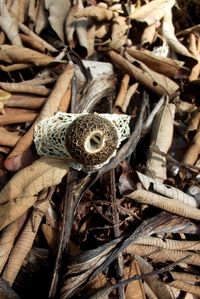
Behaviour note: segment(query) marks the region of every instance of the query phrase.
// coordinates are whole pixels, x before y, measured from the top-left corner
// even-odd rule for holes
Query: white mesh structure
[[[107,160],[102,163],[89,168],[85,165],[78,163],[73,159],[69,153],[66,148],[66,132],[70,124],[79,117],[86,114],[73,114],[69,113],[57,112],[53,117],[47,118],[38,122],[35,127],[34,132],[34,140],[37,151],[39,155],[46,156],[52,156],[60,158],[69,160],[70,159],[69,166],[79,170],[83,170],[87,172],[91,172],[97,170],[107,163],[108,163],[111,158],[116,155],[116,150],[109,156]],[[101,117],[106,119],[116,128],[118,138],[117,143],[117,149],[123,140],[130,136],[130,130],[129,123],[131,117],[127,115],[109,114],[96,114]]]

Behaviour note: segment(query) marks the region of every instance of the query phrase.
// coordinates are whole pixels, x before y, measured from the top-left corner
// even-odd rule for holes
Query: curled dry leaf
[[[45,66],[53,62],[54,58],[36,51],[28,48],[8,45],[3,45],[1,46],[0,47],[0,61],[2,61],[8,63],[30,63],[36,66]]]
[[[16,95],[12,95],[9,100],[5,103],[5,107],[23,108],[28,109],[38,109],[42,107],[46,100],[46,98],[42,97],[37,97],[29,95],[18,95],[14,94]]]
[[[158,274],[151,276],[151,275],[144,277],[144,280],[150,288],[156,298],[165,298],[172,299],[172,298],[167,288],[162,282]],[[138,255],[137,254],[136,259],[140,268],[141,274],[143,274],[148,273],[153,271],[153,268],[150,263],[140,256]]]
[[[0,256],[0,273],[1,273],[7,261],[9,255],[14,243],[14,241],[19,229],[19,219],[17,219],[14,221],[5,228],[2,233],[0,239],[0,249],[1,247]]]
[[[173,287],[181,290],[187,292],[196,296],[199,296],[200,292],[200,286],[195,285],[184,281],[179,280],[175,280],[173,281],[168,283],[168,285],[172,286]]]
[[[178,201],[174,201],[173,199],[156,194],[155,193],[144,190],[137,190],[133,192],[127,195],[126,194],[126,198],[132,199],[138,202],[155,206],[156,207],[164,210],[168,212],[173,213],[178,215],[196,220],[200,220],[200,210],[196,208],[190,206],[184,203]]]
[[[0,127],[0,145],[2,145],[10,147],[14,147],[18,141],[19,141],[20,137],[17,132],[9,132],[9,131],[2,127]]]
[[[175,105],[171,104],[165,103],[157,114],[155,119],[152,130],[151,143],[152,147],[157,148],[164,153],[167,153],[171,145],[173,136],[174,121],[175,109]],[[160,154],[157,153],[152,150],[149,154],[147,165],[147,169],[146,174],[151,177],[163,181],[166,179],[166,158]]]
[[[157,26],[156,22],[155,24],[153,24],[145,28],[142,35],[141,40],[141,46],[144,46],[152,44],[156,39],[157,35],[157,30],[156,32]]]
[[[115,100],[114,108],[115,106],[115,108],[119,106],[120,107],[122,107],[123,104],[125,99],[128,87],[129,82],[130,80],[130,76],[127,74],[126,73],[121,81],[120,87],[119,91]]]
[[[52,158],[41,158],[35,162],[31,165],[17,172],[0,192],[0,203],[3,207],[5,203],[13,201],[20,196],[25,196],[24,197],[36,195],[45,188],[54,186],[59,184],[66,173],[67,173],[68,169],[66,162],[60,159]]]
[[[89,17],[93,18],[98,21],[108,21],[112,20],[115,15],[116,17],[116,13],[113,12],[113,11],[96,6],[91,6],[83,9],[80,9],[75,15],[76,18]]]
[[[33,206],[37,198],[36,196],[25,196],[23,197],[18,197],[16,198],[12,201],[8,201],[1,205],[0,206],[0,230],[1,230],[14,221],[26,212],[29,208]]]
[[[154,191],[160,194],[178,201],[182,202],[191,206],[196,207],[198,206],[198,202],[196,201],[194,197],[187,194],[179,189],[172,186],[166,185],[143,174],[139,172],[136,172],[143,186],[147,191],[153,188]]]
[[[69,64],[68,63],[65,70],[58,79],[51,93],[42,109],[40,114],[36,121],[38,121],[46,117],[49,117],[53,115],[58,109],[61,100],[67,91],[72,78],[74,73],[74,69],[73,65]],[[17,170],[21,167],[22,161],[23,156],[27,154],[26,153],[30,146],[33,141],[33,136],[34,124],[23,137],[19,141],[14,149],[7,158],[5,162],[5,167],[10,170]]]
[[[183,66],[184,62],[166,57],[162,57],[154,54],[151,52],[147,50],[137,50],[132,47],[133,48],[126,49],[127,53],[133,57],[141,61],[146,64],[149,68],[168,77],[176,78],[180,77],[184,77],[189,72],[188,69],[184,68]]]
[[[191,146],[188,149],[185,155],[184,156],[182,161],[187,164],[194,165],[197,160],[200,153],[200,127],[193,139],[192,142]]]
[[[70,1],[66,0],[59,0],[59,2],[55,2],[54,0],[45,0],[45,7],[48,11],[49,12],[49,16],[48,19],[51,25],[51,26],[61,40],[62,41],[64,41],[64,36],[63,31],[65,19],[70,9],[71,5]]]
[[[6,4],[4,0],[1,0],[0,3],[0,26],[1,28],[5,33],[12,44],[17,46],[22,47],[22,44],[20,36],[18,30],[18,25],[15,19],[9,12],[7,8]]]
[[[34,24],[35,26],[34,25],[35,32],[39,35],[43,29],[47,27],[48,25],[48,16],[47,12],[45,8],[45,0],[39,0],[41,1],[33,0],[28,2],[28,15],[30,19]]]
[[[175,30],[172,21],[172,14],[171,9],[167,11],[164,16],[162,26],[162,34],[165,39],[166,39],[168,46],[169,44],[170,49],[182,55],[187,56],[191,58],[195,59],[193,56],[187,49],[183,44],[181,44],[175,35]]]
[[[46,201],[39,202],[36,207],[36,208],[29,217],[29,219],[23,231],[12,249],[6,266],[3,272],[3,278],[11,285],[12,285],[23,263],[25,258],[29,252],[33,244],[34,240],[42,219],[48,208],[49,204],[48,200],[44,200]]]
[[[131,19],[135,19],[138,21],[148,23],[146,24],[150,25],[157,23],[160,19],[162,19],[165,14],[167,10],[171,9],[175,4],[175,0],[154,0],[142,6],[135,10],[130,16]]]
[[[126,18],[121,16],[116,16],[118,17],[113,18],[112,25],[111,42],[109,42],[109,47],[114,48],[112,49],[117,49],[123,46],[127,41],[127,34],[126,36],[127,31],[130,27],[131,26],[127,24],[127,22]]]
[[[146,298],[141,280],[136,280],[129,283],[126,288],[125,298],[128,299],[144,299]],[[138,264],[137,260],[131,260],[130,265],[124,269],[124,278],[127,279],[135,275],[139,275],[141,274],[139,265]]]
[[[200,241],[188,241],[180,240],[168,239],[164,238],[164,239],[156,237],[144,237],[146,238],[141,238],[136,241],[135,244],[139,244],[152,246],[156,246],[160,248],[168,249],[173,250],[185,250],[198,251],[200,248]]]
[[[178,89],[178,85],[174,82],[168,78],[163,76],[162,79],[159,75],[159,74],[154,72],[149,69],[147,71],[147,67],[145,67],[145,69],[141,68],[141,69],[132,64],[126,59],[124,58],[119,54],[113,51],[108,51],[106,54],[108,55],[112,62],[122,69],[132,77],[134,78],[140,83],[147,88],[159,95],[162,95],[166,93],[172,94],[173,93]]]
[[[160,262],[169,261],[178,262],[178,261],[186,263],[193,265],[200,265],[200,258],[198,254],[199,253],[194,253],[190,251],[172,250],[165,249],[161,249],[155,246],[149,246],[134,244],[127,246],[127,252],[132,255],[137,255],[150,258],[156,261],[162,261]]]
[[[11,94],[5,91],[0,89],[0,113],[3,113],[4,111],[4,106],[6,102],[10,99],[11,95]]]

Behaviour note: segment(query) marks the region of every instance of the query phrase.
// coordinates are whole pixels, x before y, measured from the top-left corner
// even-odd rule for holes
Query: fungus
[[[126,115],[108,114],[96,114],[98,113],[90,114],[89,113],[83,114],[74,114],[58,112],[52,117],[47,118],[37,123],[34,132],[34,140],[37,151],[39,155],[52,156],[64,159],[70,160],[69,166],[79,170],[83,170],[87,172],[92,172],[96,171],[108,162],[114,156],[122,141],[127,138],[130,134],[129,124],[130,120],[130,116]]]

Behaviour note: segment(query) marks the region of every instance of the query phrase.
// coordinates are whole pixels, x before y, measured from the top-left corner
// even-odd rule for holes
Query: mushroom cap
[[[86,114],[79,117],[72,122],[67,129],[66,132],[65,146],[71,157],[77,162],[83,165],[87,166],[91,166],[100,164],[104,162],[117,150],[118,144],[118,136],[117,131],[114,125],[108,120],[96,114]]]

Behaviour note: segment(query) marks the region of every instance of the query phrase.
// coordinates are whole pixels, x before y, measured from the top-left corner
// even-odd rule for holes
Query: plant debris
[[[0,0],[0,204],[0,298],[5,299],[85,298],[112,299],[178,298],[195,299],[200,297],[200,210],[200,112],[199,108],[200,62],[200,26],[199,22],[200,4],[198,0],[183,1],[179,0],[108,0],[40,1]],[[116,116],[130,118],[130,132],[115,149],[115,154],[93,172],[86,172],[87,165],[79,169],[70,167],[70,156],[56,157],[51,155],[57,149],[45,148],[45,140],[40,140],[43,156],[38,154],[34,141],[34,133],[39,124],[64,114],[71,115],[100,114]],[[82,135],[71,133],[74,139],[67,151],[73,155]],[[125,134],[121,125],[121,135]]]

